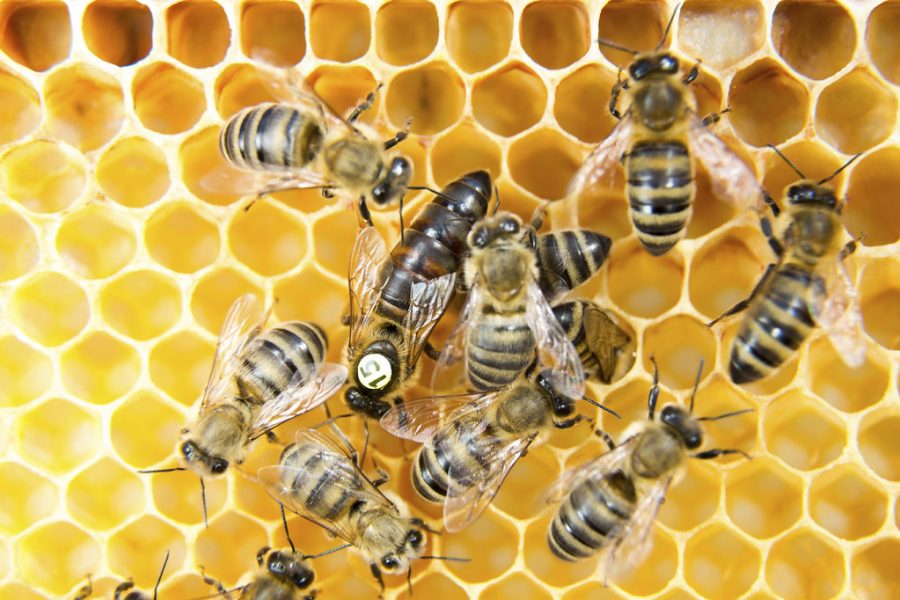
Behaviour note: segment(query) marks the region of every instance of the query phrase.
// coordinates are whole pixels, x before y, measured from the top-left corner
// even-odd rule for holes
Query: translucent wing
[[[350,327],[349,346],[351,351],[357,347],[360,333],[369,321],[376,305],[381,289],[378,283],[380,270],[389,257],[385,242],[378,230],[373,227],[366,227],[357,234],[350,261],[350,274],[348,281],[350,300]]]
[[[448,493],[444,506],[444,525],[447,532],[457,532],[469,525],[485,510],[497,493],[509,472],[531,442],[534,436],[506,440],[491,448],[486,454],[482,455],[482,463],[490,466],[483,477],[469,481],[459,476],[452,465],[448,474],[449,482]]]
[[[715,193],[742,208],[747,209],[761,210],[763,205],[761,189],[749,167],[719,138],[711,131],[695,113],[689,111],[688,116],[689,123],[688,129],[691,152],[703,163],[710,175]]]
[[[497,392],[482,394],[463,394],[417,399],[392,407],[380,420],[383,428],[398,437],[428,444],[434,437],[440,428],[448,423],[482,411],[497,398]]]
[[[480,319],[482,307],[482,292],[477,278],[469,291],[467,301],[459,317],[456,325],[445,343],[432,374],[431,389],[434,394],[450,390],[465,389],[466,385],[465,354],[467,333],[470,326]]]
[[[570,398],[580,398],[584,395],[585,381],[583,367],[578,353],[562,329],[537,282],[532,281],[528,284],[526,312],[528,323],[534,335],[539,366],[550,370],[549,376],[556,391]]]
[[[409,310],[404,321],[404,331],[409,352],[409,360],[411,365],[415,364],[432,330],[444,312],[455,290],[456,274],[451,273],[440,277],[422,282],[417,282],[411,285]]]
[[[287,421],[311,410],[330,398],[347,380],[347,370],[345,366],[331,363],[324,363],[313,373],[302,373],[302,369],[297,371],[291,381],[278,396],[267,402],[260,409],[251,427],[250,440],[255,439]]]
[[[587,335],[590,348],[597,358],[599,366],[599,372],[595,374],[599,380],[605,383],[609,383],[622,376],[630,370],[635,361],[635,351],[636,343],[628,333],[618,325],[612,317],[593,303],[587,306],[584,317],[584,328]]]
[[[862,320],[857,299],[857,291],[842,261],[835,259],[822,267],[820,271],[822,288],[809,290],[807,304],[816,322],[828,335],[838,354],[847,365],[853,368],[858,368],[865,362],[866,341],[862,326]]]
[[[222,161],[219,165],[214,166],[201,176],[198,181],[199,188],[208,193],[248,196],[261,196],[279,191],[318,188],[329,185],[329,181],[316,171],[307,167],[276,171],[255,171],[240,169],[226,162]]]
[[[239,365],[238,358],[246,343],[253,339],[259,333],[269,314],[260,312],[258,302],[253,294],[246,294],[239,297],[230,307],[220,331],[211,372],[201,400],[200,415],[211,404],[230,393],[235,374]]]
[[[352,132],[353,128],[347,122],[331,109],[329,105],[320,97],[297,69],[284,69],[280,70],[266,69],[266,76],[262,78],[263,84],[275,100],[291,105],[301,110],[315,113],[321,116],[328,129],[341,128]]]
[[[614,472],[622,467],[630,452],[630,439],[626,442],[592,460],[566,470],[541,497],[541,501],[547,504],[556,504],[565,499],[575,486],[588,479],[602,479],[606,474]]]

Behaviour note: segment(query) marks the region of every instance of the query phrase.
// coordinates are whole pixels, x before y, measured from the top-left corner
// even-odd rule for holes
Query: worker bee
[[[670,403],[662,407],[657,418],[656,405],[659,392],[658,373],[654,360],[654,377],[648,400],[648,420],[635,423],[625,431],[622,442],[617,446],[606,433],[598,432],[609,446],[610,451],[593,460],[565,472],[545,496],[548,502],[562,502],[548,530],[548,543],[552,552],[563,560],[574,561],[590,557],[602,550],[604,554],[600,566],[600,578],[606,584],[610,576],[621,573],[642,560],[650,546],[650,533],[657,513],[671,484],[682,472],[686,457],[709,459],[728,454],[747,454],[737,449],[713,449],[695,452],[703,443],[701,422],[725,418],[748,412],[743,410],[716,416],[698,418],[693,416],[693,404],[703,367],[701,362],[688,411],[678,404]]]
[[[373,228],[365,228],[358,234],[350,265],[350,333],[346,360],[352,379],[344,397],[352,410],[371,418],[379,418],[391,407],[386,398],[402,401],[402,394],[415,380],[418,359],[423,349],[434,357],[438,355],[428,344],[428,337],[451,299],[466,250],[466,238],[473,224],[486,215],[491,195],[491,178],[486,171],[475,171],[451,183],[424,207],[389,255],[381,235]]]
[[[371,481],[359,467],[355,450],[351,447],[343,448],[316,429],[305,429],[297,432],[294,442],[284,448],[278,464],[261,468],[257,475],[269,494],[284,506],[348,543],[331,551],[354,546],[369,562],[371,571],[383,591],[384,587],[382,572],[391,573],[410,572],[412,560],[444,557],[423,556],[428,528],[422,520],[409,515],[406,505],[397,497],[390,497],[377,488],[387,479]]]
[[[371,93],[344,119],[336,114],[293,70],[285,78],[271,74],[264,83],[277,100],[249,107],[231,117],[222,130],[219,141],[220,152],[228,164],[240,172],[212,172],[200,184],[213,193],[255,192],[260,195],[287,189],[320,188],[327,197],[334,192],[358,202],[359,215],[371,226],[367,197],[378,205],[385,205],[404,196],[412,175],[412,164],[403,156],[390,157],[387,152],[407,137],[406,129],[382,143],[373,130],[358,121],[361,114],[372,106],[376,92]]]
[[[314,408],[329,398],[346,380],[346,369],[341,365],[322,362],[328,345],[326,335],[317,325],[307,322],[288,322],[262,331],[269,313],[254,321],[256,301],[252,295],[248,294],[237,299],[232,306],[222,327],[209,380],[203,394],[197,419],[182,430],[175,452],[183,466],[171,469],[145,470],[144,473],[192,470],[200,475],[202,491],[204,478],[222,476],[231,464],[241,464],[252,442],[281,424]]]
[[[472,388],[482,391],[502,388],[510,384],[538,357],[538,369],[550,368],[552,385],[565,396],[577,398],[584,394],[584,375],[578,354],[557,321],[540,287],[537,260],[531,241],[535,235],[532,227],[524,227],[520,218],[509,212],[501,211],[476,223],[468,237],[469,254],[464,267],[465,281],[469,296],[457,326],[444,347],[433,377],[433,389],[444,388],[443,381],[452,381],[450,388],[456,387],[456,370],[462,374]]]
[[[589,300],[576,299],[557,304],[552,307],[553,314],[578,353],[586,378],[593,379],[608,384],[619,379],[627,373],[634,364],[636,343],[631,333],[617,323],[617,319]]]
[[[619,122],[607,138],[591,152],[570,183],[569,218],[577,223],[577,196],[614,173],[617,162],[623,161],[627,179],[625,191],[629,201],[631,219],[638,239],[651,255],[662,255],[676,245],[683,236],[692,211],[692,202],[695,191],[692,153],[704,164],[712,178],[715,192],[742,207],[759,207],[759,195],[754,174],[707,126],[720,118],[718,113],[701,120],[697,114],[694,100],[686,87],[699,76],[699,61],[682,79],[678,80],[679,62],[669,51],[659,51],[675,16],[674,12],[659,43],[652,53],[643,54],[601,40],[601,44],[613,46],[637,56],[628,68],[629,79],[621,79],[621,71],[611,93],[609,111]],[[628,90],[631,102],[623,115],[616,107],[622,90]]]
[[[709,327],[725,317],[747,309],[733,343],[729,365],[730,378],[737,384],[753,382],[767,376],[789,359],[817,326],[826,331],[842,359],[851,367],[858,367],[864,362],[866,345],[854,285],[844,266],[844,260],[857,249],[856,239],[842,246],[840,217],[844,203],[837,201],[833,188],[825,184],[861,155],[856,155],[831,175],[816,182],[809,180],[775,147],[771,146],[800,176],[802,180],[788,187],[783,213],[767,192],[764,197],[777,221],[777,233],[765,216],[761,220],[762,229],[778,261],[769,265],[749,296],[711,322]]]
[[[153,589],[152,596],[134,588],[134,582],[130,579],[119,584],[114,590],[113,600],[152,600],[156,600],[158,590],[166,568],[169,557],[169,552],[167,551],[155,585]],[[74,600],[87,600],[93,593],[93,583],[89,574],[87,584],[79,589],[74,597]]]

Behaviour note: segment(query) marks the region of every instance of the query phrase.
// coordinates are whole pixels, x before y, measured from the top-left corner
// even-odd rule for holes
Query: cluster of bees
[[[426,537],[437,531],[410,513],[404,501],[383,487],[388,478],[366,474],[364,446],[359,452],[339,429],[339,418],[355,415],[373,421],[396,436],[421,443],[412,468],[413,489],[427,501],[443,504],[443,529],[453,533],[470,525],[488,506],[517,460],[550,431],[592,420],[576,413],[579,401],[616,413],[584,395],[586,379],[608,383],[623,376],[635,361],[635,342],[621,322],[595,302],[565,296],[600,270],[612,246],[609,237],[577,226],[577,199],[582,191],[608,180],[621,160],[627,177],[625,190],[636,235],[649,253],[660,256],[680,242],[691,215],[696,157],[706,166],[720,195],[760,215],[760,226],[776,257],[750,295],[719,318],[743,312],[743,320],[732,346],[729,373],[736,385],[767,377],[795,352],[817,326],[828,332],[850,365],[862,362],[864,349],[854,291],[842,263],[857,243],[842,244],[841,206],[828,180],[810,181],[801,174],[779,205],[759,186],[750,170],[710,129],[720,115],[698,116],[688,90],[699,64],[682,76],[678,59],[658,49],[638,55],[614,85],[609,109],[620,121],[609,137],[592,152],[574,178],[568,200],[572,227],[541,234],[542,209],[529,223],[502,209],[489,173],[477,170],[452,182],[426,203],[390,250],[372,223],[367,202],[385,205],[400,200],[411,187],[411,162],[390,152],[407,132],[383,141],[356,119],[374,102],[374,91],[344,119],[335,114],[300,81],[274,78],[279,102],[253,106],[231,118],[220,136],[221,155],[244,174],[258,196],[280,189],[319,187],[324,195],[339,195],[356,205],[361,222],[349,268],[350,332],[344,365],[325,363],[328,340],[320,327],[310,322],[289,322],[266,328],[267,315],[249,295],[235,301],[222,328],[211,373],[196,419],[182,430],[175,452],[182,466],[166,470],[193,470],[203,480],[220,476],[243,461],[251,444],[284,422],[319,406],[341,388],[350,415],[331,415],[318,427],[300,430],[275,464],[261,469],[257,479],[283,508],[314,522],[344,542],[325,553],[351,547],[364,556],[383,590],[382,573],[410,573],[411,560],[461,560],[465,557],[425,556]],[[735,416],[745,411],[702,417],[693,415],[693,398],[703,370],[701,362],[689,407],[673,403],[658,407],[658,373],[649,394],[647,419],[632,424],[617,441],[597,429],[610,451],[564,473],[544,496],[556,509],[546,537],[551,551],[563,561],[576,561],[600,554],[601,579],[639,564],[648,550],[651,526],[668,489],[688,458],[709,459],[742,451],[725,448],[703,449],[703,422]],[[247,585],[229,590],[209,577],[205,580],[225,598],[313,598],[313,557],[298,552],[288,536],[290,550],[260,549],[257,573]],[[442,348],[432,347],[428,338],[455,295],[466,295],[457,325]],[[411,400],[405,394],[417,380],[422,353],[434,361],[431,398]],[[147,597],[124,583],[115,595],[134,600]],[[220,190],[235,184],[217,176],[205,183]],[[622,111],[617,104],[623,91],[631,101]]]

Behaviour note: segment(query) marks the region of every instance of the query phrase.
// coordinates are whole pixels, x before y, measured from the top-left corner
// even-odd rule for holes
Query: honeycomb
[[[364,120],[393,132],[412,116],[412,136],[398,147],[416,165],[415,183],[439,186],[472,169],[488,168],[497,178],[503,206],[527,217],[543,200],[561,199],[572,172],[614,125],[605,105],[625,53],[596,44],[599,37],[642,50],[654,48],[675,4],[652,0],[387,2],[155,0],[8,0],[0,3],[0,173],[0,245],[0,442],[0,599],[70,597],[91,572],[98,597],[126,578],[151,589],[166,551],[171,554],[160,597],[189,598],[212,593],[198,575],[198,565],[230,587],[247,578],[259,546],[286,544],[276,506],[252,477],[258,467],[277,461],[278,447],[260,442],[239,474],[207,483],[209,529],[203,528],[197,477],[188,473],[138,475],[138,469],[168,467],[179,428],[190,418],[210,368],[217,331],[232,300],[249,291],[274,304],[274,320],[312,319],[327,328],[335,361],[345,340],[346,270],[357,221],[351,212],[310,190],[279,193],[244,213],[240,194],[210,194],[200,183],[223,165],[215,143],[224,118],[266,98],[262,66],[297,67],[329,105],[342,112],[382,81],[386,85]],[[643,252],[630,230],[621,185],[581,200],[580,221],[616,240],[606,270],[579,290],[628,320],[637,333],[639,360],[628,376],[609,386],[591,384],[590,393],[624,415],[622,421],[594,414],[614,436],[645,411],[651,352],[659,360],[664,400],[687,401],[699,357],[707,364],[696,403],[701,415],[752,407],[753,413],[709,425],[708,446],[741,448],[755,457],[690,462],[685,478],[670,491],[655,529],[653,551],[643,566],[604,589],[593,575],[597,563],[563,564],[551,556],[544,539],[551,512],[536,505],[537,496],[566,468],[601,451],[586,426],[558,433],[519,462],[487,514],[461,534],[433,537],[430,553],[471,558],[469,563],[422,561],[414,565],[413,587],[418,597],[501,599],[728,598],[900,598],[900,407],[898,373],[900,350],[900,217],[895,190],[900,189],[900,1],[685,0],[671,30],[670,45],[685,62],[703,58],[702,76],[692,86],[701,114],[731,106],[717,130],[776,198],[796,176],[764,144],[778,144],[811,178],[827,176],[852,153],[866,153],[834,182],[851,199],[842,218],[851,236],[866,235],[852,263],[868,344],[865,365],[849,370],[824,336],[816,337],[774,377],[742,389],[729,383],[724,369],[737,322],[709,331],[703,324],[749,292],[771,257],[754,220],[716,198],[702,167],[688,238],[660,259]],[[363,561],[350,551],[314,561],[324,598],[375,597],[378,591]],[[415,512],[438,524],[439,510],[416,498],[409,481],[411,448],[374,430],[371,451]],[[289,523],[298,548],[311,554],[335,545],[321,530],[294,517]],[[377,211],[375,222],[392,241],[398,237],[396,211]],[[280,438],[322,419],[317,411],[281,428]],[[407,598],[404,579],[390,577],[386,598]],[[429,198],[421,193],[407,198],[410,215]],[[361,422],[345,427],[359,441]]]

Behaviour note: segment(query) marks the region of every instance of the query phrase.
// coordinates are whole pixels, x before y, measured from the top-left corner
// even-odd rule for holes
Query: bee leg
[[[383,145],[384,150],[389,150],[397,145],[403,141],[407,138],[409,134],[408,130],[403,130],[397,132],[393,137],[385,141]]]
[[[375,95],[384,84],[379,83],[374,90],[367,95],[364,100],[357,105],[346,119],[347,123],[351,125],[355,123],[361,115],[362,113],[371,108],[375,100]]]
[[[270,430],[265,432],[266,439],[271,443],[275,444],[284,445],[274,432]]]
[[[258,552],[256,556],[256,561],[257,559],[258,566],[262,567],[266,553],[268,553],[271,548],[267,546],[263,546]]]
[[[346,314],[342,316],[341,321],[341,325],[347,327],[351,326],[351,316],[350,314]]]
[[[698,78],[699,74],[699,68],[702,62],[702,59],[697,59],[693,66],[686,76],[682,80],[683,85],[689,85]]]
[[[732,111],[731,107],[727,107],[719,112],[711,113],[705,117],[702,121],[704,126],[708,126],[711,124],[717,123],[721,118],[722,115]]]
[[[332,421],[329,425],[337,437],[348,453],[349,456],[355,465],[361,468],[362,464],[359,459],[359,455],[350,441],[341,429]],[[368,434],[367,427],[364,420],[364,427],[366,427],[366,446],[367,444]]]
[[[763,199],[766,204],[769,208],[773,215],[776,218],[780,215],[781,211],[777,204],[770,194],[766,190],[762,190]]]
[[[439,350],[434,347],[430,342],[426,342],[423,348],[424,353],[432,360],[436,362],[439,358],[441,354]]]
[[[704,460],[715,458],[722,455],[739,454],[743,456],[748,460],[752,460],[752,457],[744,451],[737,449],[712,449],[694,454],[693,458]]]
[[[383,597],[383,593],[385,589],[383,578],[380,570],[376,563],[372,562],[374,563],[370,563],[370,569],[373,576],[379,584],[380,591],[379,598]]]
[[[771,276],[774,272],[775,268],[775,264],[769,264],[762,278],[758,282],[747,298],[739,302],[707,324],[707,328],[711,327],[721,320],[742,311],[746,309],[761,289],[765,283]]]
[[[616,446],[615,442],[614,442],[609,434],[603,430],[597,429],[594,433],[604,441],[608,447],[609,451],[615,450]]]
[[[85,600],[90,597],[93,592],[92,583],[92,578],[91,574],[87,574],[87,584],[81,587],[77,592],[73,600]]]
[[[130,578],[129,580],[119,584],[114,591],[114,600],[120,600],[124,593],[134,588],[134,583]]]
[[[784,252],[784,248],[781,242],[776,237],[771,223],[767,217],[760,217],[760,227],[770,246],[776,256],[781,257]]]
[[[535,231],[539,231],[541,228],[549,208],[549,202],[545,202],[536,208],[532,216],[531,222],[531,226]]]
[[[651,353],[650,359],[653,365],[654,370],[653,383],[648,396],[648,418],[651,422],[654,418],[655,411],[659,394],[659,385],[658,366],[654,357]]]
[[[359,213],[362,218],[366,223],[370,227],[374,226],[369,209],[367,205],[365,195],[361,195],[358,202]]]
[[[328,199],[332,199],[335,195],[334,188],[329,186],[323,186],[320,190],[320,194],[322,198]]]
[[[553,426],[558,429],[567,429],[572,427],[578,423],[584,420],[590,420],[585,417],[581,415],[576,415],[575,417],[568,419],[560,421],[554,421]]]
[[[841,262],[854,253],[855,253],[858,247],[858,241],[864,238],[861,235],[858,239],[854,239],[850,241],[844,246],[840,252],[838,258]]]
[[[219,581],[205,574],[204,568],[200,566],[201,575],[205,583],[216,588],[217,592],[226,599],[230,600],[231,597],[228,591],[223,584]]]
[[[621,75],[623,70],[620,66],[617,75],[617,81],[612,88],[609,103],[609,112],[617,119],[621,119],[622,115],[617,108],[618,99],[620,94],[623,89],[628,89],[628,79],[622,80]]]
[[[303,600],[315,600],[315,599],[320,591],[321,590],[310,590],[310,591],[307,595],[303,597]]]

